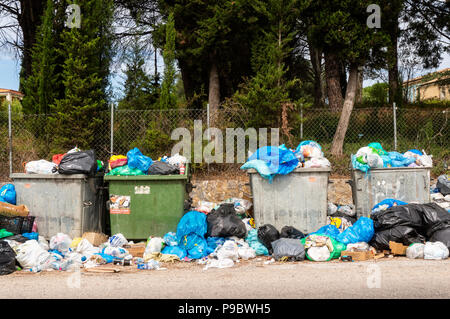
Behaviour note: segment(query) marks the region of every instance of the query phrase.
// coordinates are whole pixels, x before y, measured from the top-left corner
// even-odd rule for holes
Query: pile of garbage
[[[327,224],[333,225],[341,231],[345,230],[356,222],[356,213],[354,205],[341,205],[332,203],[328,203],[327,214]]]
[[[367,173],[370,169],[379,168],[404,167],[414,168],[417,167],[432,167],[432,155],[427,155],[424,150],[420,151],[416,149],[409,150],[402,154],[394,151],[388,152],[384,150],[380,143],[371,143],[366,146],[359,149],[356,154],[351,156],[352,167]]]
[[[430,196],[433,202],[437,203],[440,206],[450,212],[450,180],[449,180],[447,175],[442,175],[440,176],[439,176],[436,184],[431,186],[431,191],[430,189],[431,194]]]
[[[108,172],[106,175],[121,176],[156,175],[164,175],[185,174],[185,170],[187,159],[183,156],[176,154],[170,157],[165,156],[158,158],[158,160],[154,161],[149,157],[143,154],[138,148],[131,149],[133,150],[128,151],[126,156],[122,155],[112,155],[108,162]]]
[[[86,174],[92,176],[97,172],[104,170],[102,161],[96,159],[94,150],[81,151],[77,146],[66,153],[53,155],[52,162],[42,159],[40,160],[27,162],[25,166],[25,173],[30,174],[64,174],[68,175],[73,174]]]
[[[276,175],[287,175],[297,168],[316,168],[331,167],[329,160],[325,158],[320,145],[314,141],[308,140],[300,143],[295,150],[293,149],[288,149],[284,144],[278,147],[272,146],[266,146],[260,148],[248,158],[247,162],[241,166],[241,170],[254,169],[264,178],[269,180],[269,183],[272,183],[273,179]]]

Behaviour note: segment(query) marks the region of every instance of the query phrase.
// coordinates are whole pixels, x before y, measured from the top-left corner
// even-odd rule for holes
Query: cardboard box
[[[146,244],[144,243],[136,243],[138,244],[128,245],[124,245],[123,248],[127,250],[133,257],[138,257],[142,258],[144,254],[146,248]]]
[[[403,244],[390,241],[389,243],[389,247],[393,255],[406,255],[406,251],[408,247],[409,246],[404,246]]]
[[[90,232],[85,232],[82,237],[83,239],[87,239],[93,246],[98,246],[105,242],[107,242],[109,238],[108,236],[102,233]]]
[[[374,258],[374,255],[372,251],[342,251],[341,253],[341,257],[344,256],[351,256],[353,261],[362,261],[369,260]]]

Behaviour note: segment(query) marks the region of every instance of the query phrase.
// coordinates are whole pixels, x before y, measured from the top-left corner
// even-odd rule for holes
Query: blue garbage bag
[[[337,236],[335,239],[340,242],[347,245],[348,244],[362,242],[369,242],[372,238],[375,232],[374,229],[373,220],[369,218],[365,217],[360,217],[353,225],[349,227]]]
[[[187,255],[187,254],[186,250],[178,246],[165,246],[161,252],[163,254],[168,254],[177,255],[180,259],[180,260],[184,259]]]
[[[330,225],[323,226],[316,231],[308,235],[316,234],[325,235],[334,239],[338,238],[337,237],[340,233],[339,229],[334,225],[328,224]]]
[[[404,155],[394,151],[395,152],[388,152],[388,155],[391,160],[391,163],[392,167],[406,167],[412,163],[416,162],[414,157],[405,157]]]
[[[357,159],[356,155],[352,155],[351,157],[352,163],[354,169],[358,169],[359,170],[366,173],[370,170],[370,166],[368,164],[364,164],[357,161]]]
[[[195,234],[191,234],[187,236],[185,236],[186,241],[185,242],[186,246],[184,247],[187,251],[187,256],[192,259],[199,259],[204,257],[210,254],[213,250],[211,250],[208,246],[207,242],[205,238]]]
[[[424,155],[423,154],[422,152],[416,149],[411,149],[406,152],[411,152],[416,154],[420,156]]]
[[[293,152],[284,147],[266,146],[259,149],[249,157],[248,161],[257,160],[261,160],[265,162],[269,169],[270,175],[273,177],[268,179],[271,180],[276,174],[282,175],[286,175],[293,171],[298,165],[299,161]]]
[[[150,166],[152,165],[153,161],[150,157],[143,155],[139,149],[135,148],[127,152],[127,163],[128,167],[134,169],[138,169],[147,174],[148,171]]]
[[[180,220],[177,227],[176,237],[180,246],[184,236],[188,235],[192,233],[196,234],[203,237],[207,231],[207,222],[206,220],[207,216],[203,213],[196,211],[190,211],[184,215]]]
[[[1,202],[5,202],[14,205],[16,205],[16,193],[15,188],[13,184],[6,184],[0,188],[0,200]]]
[[[395,205],[399,206],[403,205],[407,205],[409,203],[398,200],[389,198],[383,200],[377,204],[372,208],[372,213],[376,211],[380,205],[381,206],[384,205],[388,205],[387,209],[388,209]]]
[[[386,155],[380,155],[381,159],[382,157],[383,163],[383,167],[385,168],[392,167],[392,161],[390,157]]]
[[[299,152],[301,147],[305,145],[311,145],[311,146],[319,148],[321,151],[322,149],[322,148],[319,143],[316,142],[312,140],[305,140],[307,141],[303,141],[300,143],[299,144],[296,149],[296,152]]]
[[[243,164],[240,169],[244,170],[249,169],[255,169],[263,178],[267,179],[272,180],[273,176],[268,166],[265,161],[261,160],[252,160]]]
[[[21,235],[29,239],[30,240],[38,240],[39,236],[40,235],[36,232],[33,232],[29,233],[24,233]]]
[[[93,255],[98,255],[102,257],[106,262],[107,263],[111,263],[115,260],[113,259],[117,259],[117,257],[114,257],[114,256],[103,253],[96,253]]]
[[[199,246],[203,247],[203,245],[207,245],[206,239],[202,236],[192,233],[191,232],[190,234],[183,236],[181,240],[180,241],[179,246],[183,248],[188,251],[192,249],[197,246]]]
[[[225,242],[225,238],[221,237],[208,237],[207,239],[207,243],[208,247],[209,247],[214,251],[217,247],[217,246],[221,245]]]
[[[169,232],[164,235],[163,239],[167,247],[168,246],[176,246],[178,245],[178,241],[175,233],[173,232]]]
[[[247,234],[247,238],[246,236],[245,240],[249,245],[253,250],[254,248],[256,256],[263,255],[268,256],[269,254],[268,249],[259,241],[257,233],[257,229],[251,229]]]

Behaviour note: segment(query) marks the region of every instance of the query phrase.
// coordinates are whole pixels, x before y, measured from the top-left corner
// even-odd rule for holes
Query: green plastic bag
[[[368,148],[369,146],[373,151],[375,153],[381,156],[382,155],[388,155],[388,154],[383,148],[380,143],[376,142],[368,144]]]
[[[117,167],[113,169],[108,173],[105,175],[120,176],[130,175],[133,176],[142,175],[146,175],[145,173],[138,169],[133,169],[128,167],[128,165],[124,165],[124,166]]]
[[[255,250],[255,254],[258,256],[263,255],[268,256],[269,254],[268,250],[258,239],[257,233],[257,229],[253,229],[249,231],[245,240],[249,245],[251,248]]]
[[[0,229],[0,238],[4,238],[6,237],[13,236],[14,234],[10,232],[6,231],[6,229]]]
[[[341,254],[341,252],[346,250],[347,245],[337,241],[331,237],[321,234],[316,234],[314,235],[322,236],[330,238],[333,248],[333,252],[330,253],[330,257],[325,261],[329,261],[332,259],[336,259],[340,258]],[[309,256],[308,253],[308,249],[306,249],[306,255],[307,259],[313,261]],[[305,245],[305,242],[307,237],[305,237],[300,240],[303,245]]]

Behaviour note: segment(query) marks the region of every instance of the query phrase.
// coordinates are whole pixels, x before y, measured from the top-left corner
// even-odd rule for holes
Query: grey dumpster
[[[248,170],[253,199],[255,224],[258,227],[265,224],[272,224],[280,231],[283,226],[292,226],[306,234],[315,231],[326,224],[327,220],[327,201],[329,177],[331,168],[297,168],[289,174],[276,176],[271,184],[265,179],[261,177],[257,171],[252,169]]]
[[[352,189],[352,195],[358,217],[364,216],[369,217],[372,209],[376,204],[385,199],[390,198],[412,203],[426,203],[430,202],[430,174],[431,168],[427,167],[413,168],[384,168],[372,169],[367,173],[351,168],[352,179],[350,182]]]
[[[82,174],[67,175],[31,174],[18,173],[11,175],[17,194],[17,204],[25,204],[30,211],[30,215],[35,216],[38,230],[38,233],[48,239],[52,236],[59,232],[65,233],[72,238],[81,237],[83,233],[91,231],[100,232],[105,232],[105,222],[106,218],[104,209],[103,182],[103,176],[88,177]]]

